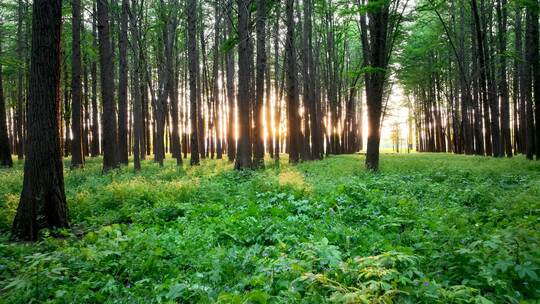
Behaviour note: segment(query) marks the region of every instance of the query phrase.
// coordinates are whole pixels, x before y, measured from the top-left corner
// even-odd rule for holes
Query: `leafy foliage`
[[[51,238],[45,231],[42,242],[33,245],[7,242],[9,229],[22,184],[22,162],[13,169],[0,171],[0,288],[3,302],[94,303],[110,302],[127,303],[328,303],[520,303],[540,299],[540,254],[539,249],[540,171],[538,165],[519,158],[507,160],[445,155],[412,155],[405,156],[383,155],[385,167],[377,175],[366,173],[361,167],[360,156],[342,156],[291,167],[285,158],[279,168],[268,162],[266,171],[235,172],[226,161],[209,161],[196,168],[177,168],[171,160],[162,169],[150,162],[143,163],[144,170],[136,174],[128,167],[101,176],[100,159],[90,160],[86,168],[79,171],[66,171],[66,187],[73,229],[63,232],[64,238]]]

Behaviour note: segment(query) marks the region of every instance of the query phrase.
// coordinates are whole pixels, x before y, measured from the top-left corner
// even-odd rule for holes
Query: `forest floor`
[[[10,170],[0,169],[0,303],[24,303],[39,302],[62,303],[322,303],[331,301],[355,303],[531,303],[540,298],[540,163],[527,161],[521,157],[502,159],[468,156],[424,154],[397,155],[385,154],[381,160],[381,173],[373,174],[363,170],[363,156],[356,155],[331,157],[322,161],[290,166],[284,156],[279,167],[268,160],[266,170],[236,172],[227,161],[206,160],[197,168],[178,168],[170,158],[162,169],[150,161],[143,162],[143,170],[135,175],[131,166],[106,175],[101,175],[101,159],[89,159],[84,170],[64,172],[72,229],[61,233],[64,237],[52,239],[46,231],[43,240],[36,244],[8,243],[9,230],[22,188],[22,162]]]

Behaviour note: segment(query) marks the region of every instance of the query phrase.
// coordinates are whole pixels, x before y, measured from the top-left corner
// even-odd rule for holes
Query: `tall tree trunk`
[[[180,140],[179,128],[178,85],[178,74],[179,64],[177,64],[175,48],[176,35],[175,31],[177,23],[176,8],[175,9],[175,14],[172,21],[169,25],[170,37],[171,41],[170,44],[170,48],[166,51],[169,73],[170,76],[168,89],[169,93],[171,124],[172,124],[171,143],[172,155],[177,161],[177,165],[182,165],[183,162],[182,157],[182,148]]]
[[[238,9],[238,36],[239,40],[238,47],[238,91],[237,95],[238,109],[238,136],[239,134],[236,156],[235,167],[237,170],[250,169],[252,166],[252,158],[251,160],[252,151],[250,131],[251,126],[250,115],[250,67],[253,64],[250,64],[249,39],[249,13],[248,6],[251,0],[237,0]]]
[[[377,171],[379,167],[379,157],[380,135],[383,97],[385,80],[386,80],[386,69],[388,65],[388,55],[389,47],[387,39],[388,37],[389,15],[389,3],[379,3],[379,7],[375,8],[369,12],[369,37],[362,40],[369,43],[362,46],[368,56],[364,60],[368,60],[367,64],[375,70],[365,75],[368,119],[368,137],[366,159],[366,169],[373,171]],[[365,34],[366,31],[361,31]]]
[[[117,140],[117,130],[116,109],[114,101],[114,88],[112,58],[112,53],[109,24],[109,5],[107,0],[97,0],[98,25],[99,41],[99,49],[101,80],[101,91],[103,107],[102,123],[103,131],[103,171],[107,171],[114,168],[118,167]]]
[[[214,9],[215,9],[214,39],[213,62],[213,85],[212,90],[213,108],[212,112],[213,114],[212,119],[214,123],[216,149],[217,159],[222,159],[221,123],[219,112],[221,102],[220,101],[219,79],[220,55],[219,49],[220,45],[221,29],[221,23],[222,15],[220,12],[220,3],[216,2]]]
[[[98,82],[97,77],[97,62],[94,58],[91,63],[92,93],[92,97],[91,101],[92,109],[92,116],[91,135],[92,139],[91,146],[91,156],[96,157],[100,155],[100,143],[99,124],[98,111],[99,111],[97,98],[98,100],[97,85]],[[96,50],[98,49],[97,24],[97,10],[95,2],[93,8],[92,27],[92,31],[93,49]]]
[[[127,52],[128,44],[128,23],[129,5],[128,0],[122,0],[120,20],[119,47],[119,60],[118,103],[118,143],[119,163],[126,165],[128,164],[128,103],[127,97],[128,91],[128,56]]]
[[[526,105],[526,158],[532,160],[535,152],[535,131],[533,105],[533,83],[535,82],[538,72],[533,70],[538,67],[538,14],[536,11],[538,5],[536,0],[530,2],[526,9],[526,35],[525,39],[526,43],[525,49],[526,51],[526,55],[525,59],[527,63],[524,68],[524,93]],[[539,92],[535,92],[537,98]]]
[[[15,115],[16,125],[16,145],[15,150],[20,161],[24,158],[24,147],[25,139],[23,127],[25,115],[24,110],[24,71],[22,67],[17,68],[17,102]],[[22,62],[24,59],[23,45],[25,41],[23,34],[24,8],[25,3],[21,0],[18,0],[17,5],[17,43],[16,41],[17,54]]]
[[[529,38],[527,42],[528,56],[528,60],[531,64],[532,74],[532,89],[534,93],[533,97],[535,102],[534,106],[535,108],[535,147],[536,159],[540,161],[540,57],[539,34],[539,17],[540,5],[538,0],[535,0],[530,3],[530,7],[528,10],[528,28]]]
[[[279,164],[280,152],[280,145],[281,127],[280,123],[281,119],[281,107],[280,80],[282,73],[280,73],[279,64],[279,48],[280,44],[279,27],[280,23],[281,7],[279,1],[276,5],[275,14],[275,20],[273,28],[274,44],[274,97],[275,95],[274,114],[274,159],[277,164]]]
[[[495,117],[490,117],[490,107],[491,103],[488,94],[488,71],[489,67],[486,61],[485,56],[486,54],[484,46],[484,34],[482,31],[482,24],[476,0],[471,0],[471,5],[475,27],[476,42],[478,51],[478,58],[480,73],[479,83],[484,107],[484,118],[485,138],[484,136],[486,153],[489,156],[493,155],[498,156],[497,149],[498,142],[491,142],[498,135],[493,135],[493,133],[497,133],[498,129],[493,131],[494,121]],[[493,116],[493,111],[491,111],[491,116]]]
[[[286,22],[287,31],[285,47],[286,57],[286,63],[285,67],[287,72],[286,79],[286,93],[287,115],[287,129],[289,156],[289,162],[294,164],[299,162],[301,131],[299,111],[298,83],[297,76],[296,50],[295,45],[295,38],[294,5],[294,0],[286,0],[285,4]]]
[[[227,108],[227,128],[226,132],[227,138],[227,155],[230,162],[234,161],[236,157],[236,147],[235,128],[236,106],[234,84],[234,76],[235,72],[234,67],[234,54],[232,48],[227,51],[225,59],[226,71],[226,90],[228,107]],[[233,38],[233,18],[232,14],[233,8],[233,0],[227,0],[227,27],[226,25],[228,39]]]
[[[191,134],[191,140],[190,144],[191,150],[191,156],[190,165],[199,165],[198,132],[197,133],[199,116],[198,112],[199,100],[199,87],[198,83],[199,73],[199,66],[197,42],[196,38],[197,30],[197,0],[187,0],[187,14],[188,50],[189,87],[190,97],[190,112]]]
[[[27,155],[24,172],[23,188],[20,201],[12,227],[13,238],[23,240],[37,240],[40,228],[68,228],[68,213],[64,189],[63,167],[61,155],[59,132],[59,112],[60,98],[59,94],[60,80],[60,48],[62,15],[61,13],[61,0],[34,0],[33,5],[32,42],[29,91],[28,118]]]
[[[501,104],[501,144],[507,156],[511,158],[513,154],[510,127],[510,115],[509,96],[507,76],[507,71],[506,48],[507,40],[506,36],[507,30],[507,0],[499,0],[497,3],[498,35],[499,53],[500,62],[499,65],[499,96]]]
[[[264,76],[266,69],[267,60],[266,55],[266,47],[265,43],[266,35],[266,0],[257,0],[257,18],[256,24],[257,40],[256,71],[256,86],[254,112],[254,119],[253,166],[256,168],[264,167],[264,129],[263,125],[264,117],[263,107],[264,97]]]
[[[134,169],[137,171],[141,169],[141,157],[145,154],[143,121],[144,119],[142,110],[141,85],[141,78],[140,77],[142,73],[140,50],[140,38],[137,17],[135,13],[138,7],[137,0],[132,0],[132,9],[130,21],[130,27],[132,35],[132,40],[131,45],[134,47],[132,52],[133,56],[134,68],[132,74],[132,82],[133,91],[132,89],[133,107],[133,136],[134,138],[133,145]]]
[[[80,0],[73,0],[72,3],[72,86],[72,112],[71,110],[72,127],[71,131],[72,133],[71,150],[72,154],[71,165],[72,168],[82,167],[84,164],[83,145],[82,140],[83,136],[82,131],[82,99],[81,64],[81,5]]]
[[[525,131],[526,127],[525,118],[525,107],[522,89],[523,67],[522,30],[522,9],[516,4],[514,12],[514,48],[515,56],[513,60],[513,66],[514,70],[513,79],[513,92],[514,114],[514,134],[517,144],[515,152],[523,154],[525,151]]]
[[[2,74],[2,66],[0,62],[0,167],[12,167],[12,161],[10,145],[8,134],[8,130],[6,112],[6,106],[4,96]],[[2,49],[1,46],[2,42],[0,39],[0,53],[2,53]]]

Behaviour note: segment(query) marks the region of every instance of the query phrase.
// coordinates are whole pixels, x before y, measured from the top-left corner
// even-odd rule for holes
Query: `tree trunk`
[[[100,155],[100,146],[99,123],[98,113],[97,90],[97,62],[94,58],[91,65],[92,91],[92,98],[91,102],[92,108],[92,116],[91,135],[92,139],[91,146],[91,156],[96,157]],[[93,48],[96,51],[98,47],[97,26],[97,11],[95,3],[93,9],[92,26]]]
[[[497,3],[498,35],[499,53],[500,62],[499,63],[499,96],[501,104],[501,146],[503,147],[504,151],[508,157],[512,157],[513,153],[512,150],[512,146],[510,126],[510,117],[509,96],[507,76],[506,46],[507,42],[506,34],[507,28],[507,7],[506,9],[507,1],[505,0],[499,0]]]
[[[12,161],[10,145],[8,134],[8,129],[6,117],[6,106],[4,97],[2,75],[2,66],[0,62],[0,167],[12,167]],[[2,41],[0,41],[0,53],[2,53],[1,45]]]
[[[362,39],[368,43],[362,47],[367,50],[368,58],[367,56],[368,64],[375,70],[365,75],[368,119],[368,136],[366,158],[366,169],[373,171],[377,171],[379,167],[379,157],[380,135],[384,85],[386,77],[386,70],[388,63],[388,44],[387,37],[389,22],[389,4],[380,5],[380,8],[374,9],[369,13],[369,38]]]
[[[72,99],[71,123],[72,127],[71,130],[72,134],[71,149],[72,155],[71,164],[71,168],[75,168],[84,166],[84,160],[82,140],[83,136],[82,131],[82,92],[81,71],[82,73],[81,62],[81,5],[80,0],[73,0],[72,3],[72,83],[71,87]]]
[[[43,228],[68,228],[68,213],[64,189],[63,167],[61,155],[59,132],[59,112],[60,98],[59,94],[60,80],[60,48],[62,15],[61,13],[61,0],[35,0],[33,4],[32,43],[29,91],[27,155],[24,171],[23,188],[20,201],[13,224],[12,238],[22,240],[37,240],[39,230]]]
[[[538,76],[538,71],[534,71],[534,68],[538,68],[538,25],[537,0],[529,2],[526,12],[526,47],[526,64],[524,68],[524,92],[526,103],[526,119],[527,123],[526,134],[526,158],[532,160],[535,152],[535,131],[533,105],[533,84]],[[535,97],[540,97],[538,90],[535,93]],[[539,89],[536,84],[534,88]],[[535,102],[539,102],[537,98]],[[539,110],[538,105],[536,110]]]
[[[536,159],[540,161],[540,57],[539,34],[539,15],[540,5],[538,0],[535,0],[530,3],[531,7],[529,8],[528,13],[530,16],[528,20],[530,29],[528,30],[529,34],[529,39],[527,43],[527,46],[530,53],[528,62],[531,62],[532,74],[532,83],[534,95],[533,95],[535,102],[535,137],[536,141],[535,146]]]
[[[122,0],[121,8],[119,42],[118,44],[119,48],[119,70],[118,93],[118,146],[119,162],[124,165],[128,165],[128,140],[127,136],[128,118],[128,70],[127,54],[128,40],[128,23],[129,5],[128,0]]]
[[[103,106],[102,124],[103,130],[103,171],[105,172],[111,169],[118,167],[117,140],[117,130],[116,109],[114,101],[114,89],[112,57],[112,52],[109,27],[109,8],[107,0],[97,0],[98,23],[99,43],[100,69],[101,75],[101,91]]]
[[[294,0],[286,0],[285,4],[286,22],[287,31],[285,47],[286,57],[286,93],[287,115],[287,129],[289,156],[289,162],[294,164],[299,162],[300,151],[301,129],[300,125],[301,121],[299,114],[299,106],[298,87],[297,74],[296,51],[294,38],[295,34],[294,30],[295,26],[294,17]]]
[[[196,36],[197,32],[197,0],[187,0],[187,10],[188,54],[189,83],[190,101],[190,112],[191,134],[191,140],[190,144],[191,148],[191,156],[190,165],[199,165],[198,133],[197,131],[198,127],[199,111],[198,107],[199,105],[199,88],[198,90],[199,67],[198,52]]]
[[[248,8],[249,0],[237,0],[238,8],[238,35],[239,39],[238,48],[238,91],[237,95],[238,109],[238,141],[235,165],[236,170],[250,169],[252,166],[252,158],[251,160],[252,151],[250,131],[251,126],[250,115],[250,66],[253,64],[250,64],[249,39],[249,12]]]
[[[256,86],[254,112],[254,121],[253,164],[254,168],[260,168],[264,167],[264,129],[263,125],[264,119],[263,105],[264,99],[264,76],[267,64],[265,39],[266,29],[266,0],[257,0],[257,17],[256,21],[257,43],[256,68]]]
[[[232,49],[227,51],[225,59],[226,71],[226,90],[228,107],[227,112],[227,128],[226,132],[227,138],[227,155],[230,162],[234,161],[236,157],[236,147],[235,128],[236,106],[234,84],[234,54]],[[233,29],[232,17],[233,2],[232,0],[228,0],[227,5],[227,36],[229,39],[233,37]]]

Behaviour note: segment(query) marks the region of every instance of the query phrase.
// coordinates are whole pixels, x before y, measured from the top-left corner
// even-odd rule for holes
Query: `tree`
[[[190,165],[199,165],[198,133],[199,105],[199,87],[198,83],[199,75],[199,66],[197,42],[196,38],[197,30],[197,0],[187,0],[187,29],[188,35],[187,39],[188,49],[188,58],[189,80],[190,108],[191,138],[190,142],[191,152],[191,156]]]
[[[83,136],[82,131],[82,84],[81,75],[82,71],[81,64],[81,5],[80,0],[73,0],[72,3],[72,85],[71,83],[72,90],[71,94],[72,98],[71,125],[72,129],[71,154],[72,152],[71,167],[75,168],[84,166],[83,144],[82,140]]]
[[[118,93],[118,153],[119,157],[118,161],[122,164],[127,165],[128,161],[128,100],[128,54],[127,50],[128,44],[128,17],[129,5],[128,0],[122,0],[121,5],[120,25],[119,42],[119,70]]]
[[[91,87],[92,95],[91,101],[92,111],[92,117],[91,134],[92,140],[90,149],[91,157],[96,157],[100,155],[100,143],[99,122],[98,115],[99,111],[98,106],[98,94],[97,87],[98,83],[97,76],[97,61],[92,59],[91,67],[92,89]],[[98,50],[97,23],[97,10],[95,1],[93,6],[92,21],[92,46],[94,50]]]
[[[59,132],[60,80],[60,48],[62,13],[61,15],[62,1],[58,0],[35,0],[33,4],[32,38],[28,114],[28,131],[26,160],[24,170],[23,190],[13,225],[12,232],[13,238],[21,240],[37,240],[40,228],[69,228],[68,213],[64,189],[63,167],[61,155]]]
[[[301,133],[300,128],[299,104],[298,89],[297,73],[296,52],[294,35],[295,37],[294,6],[294,0],[286,0],[285,4],[286,22],[287,31],[285,48],[286,64],[286,89],[287,119],[287,128],[289,151],[289,162],[294,164],[299,162]]]
[[[254,112],[253,159],[253,166],[256,168],[264,167],[264,131],[263,123],[265,118],[263,110],[264,94],[264,85],[266,66],[267,62],[266,55],[266,46],[265,42],[266,26],[266,0],[257,0],[257,9],[256,28],[257,36],[256,71],[256,86]]]
[[[363,17],[362,25],[362,47],[367,68],[369,69],[365,76],[366,90],[366,99],[368,114],[368,136],[366,156],[366,167],[368,170],[377,171],[379,167],[379,153],[380,139],[381,119],[383,107],[383,96],[387,75],[387,71],[389,59],[393,45],[393,36],[397,28],[392,28],[392,26],[398,27],[400,21],[390,23],[390,1],[380,0],[368,0],[368,4],[369,26]]]
[[[136,12],[138,7],[137,0],[132,0],[131,10],[129,11],[130,15],[130,25],[132,40],[131,39],[133,63],[132,77],[133,113],[133,146],[134,168],[137,171],[141,169],[141,157],[144,157],[145,152],[144,137],[144,131],[143,122],[144,120],[142,108],[141,85],[141,79],[142,71],[140,49],[140,38]]]
[[[238,113],[238,135],[239,135],[236,155],[235,166],[236,170],[248,169],[252,168],[252,147],[250,129],[251,129],[250,81],[250,65],[251,59],[249,49],[250,40],[249,29],[249,10],[248,6],[251,0],[237,0],[238,10],[238,56],[238,91],[237,95]]]
[[[499,58],[500,62],[499,66],[499,96],[501,104],[501,145],[504,150],[503,152],[509,157],[513,155],[511,138],[510,123],[510,114],[509,99],[510,99],[508,87],[507,72],[506,47],[507,43],[507,0],[498,0],[497,3],[498,35]]]
[[[527,61],[531,64],[532,76],[532,88],[534,92],[535,108],[535,141],[536,139],[535,146],[536,159],[540,161],[540,60],[539,31],[539,15],[540,5],[538,0],[532,0],[527,11],[527,38]]]
[[[4,96],[2,74],[2,66],[0,63],[0,167],[12,167],[12,160],[9,140],[8,133],[6,115],[6,106]],[[0,55],[2,52],[2,42],[0,39]]]
[[[97,14],[99,41],[99,47],[101,87],[101,91],[103,107],[102,123],[103,129],[103,171],[105,172],[111,169],[118,167],[117,132],[116,107],[114,101],[112,54],[109,23],[109,18],[110,14],[109,5],[107,0],[97,0]]]
[[[236,110],[236,105],[234,85],[235,70],[234,67],[235,63],[233,49],[232,47],[226,51],[225,60],[226,87],[227,103],[227,121],[226,125],[227,145],[227,156],[229,161],[232,162],[236,159],[236,145],[234,125]],[[227,0],[227,8],[226,6],[227,20],[226,33],[229,40],[233,38],[233,22],[232,20],[233,0]]]

